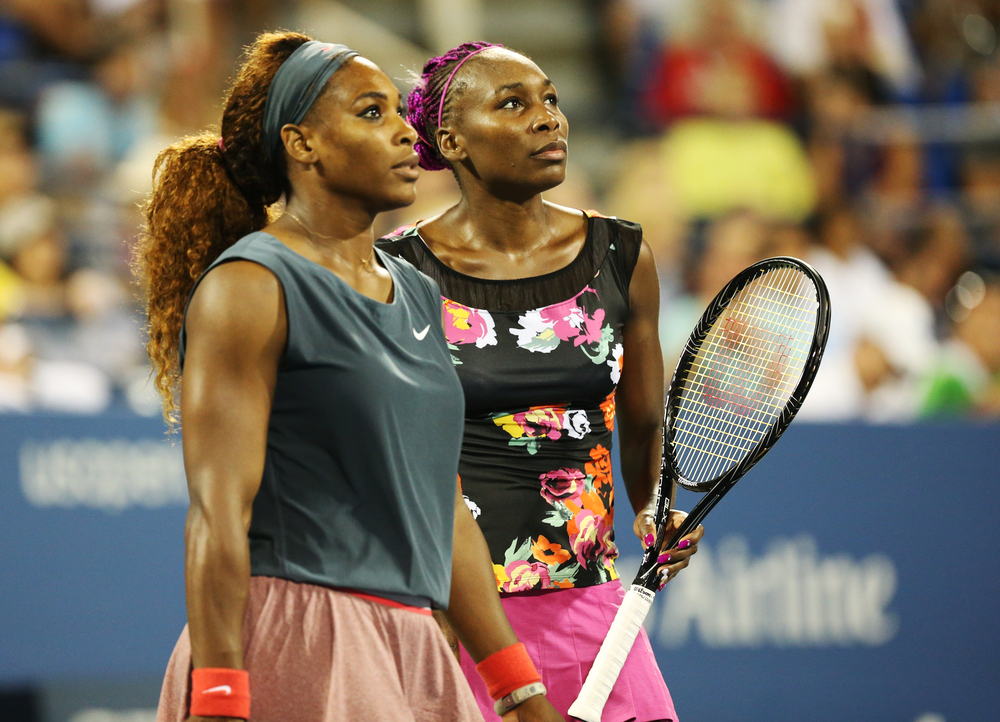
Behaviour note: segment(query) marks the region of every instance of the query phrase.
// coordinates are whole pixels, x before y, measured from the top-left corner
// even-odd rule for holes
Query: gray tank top
[[[268,268],[281,281],[289,321],[287,345],[278,372],[268,431],[264,473],[254,505],[249,535],[252,574],[361,591],[408,603],[447,607],[450,585],[455,487],[465,410],[462,389],[452,364],[442,328],[439,290],[434,282],[399,259],[377,250],[378,258],[394,279],[394,300],[386,305],[360,294],[327,269],[298,254],[270,234],[259,232],[246,236],[220,255],[206,272],[227,261],[248,260]],[[182,367],[186,340],[182,327],[180,349]]]

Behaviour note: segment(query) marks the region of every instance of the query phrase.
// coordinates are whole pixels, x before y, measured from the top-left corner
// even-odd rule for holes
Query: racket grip
[[[654,598],[653,592],[641,586],[633,584],[625,596],[578,697],[568,710],[570,715],[584,722],[601,722],[602,711],[650,608]]]

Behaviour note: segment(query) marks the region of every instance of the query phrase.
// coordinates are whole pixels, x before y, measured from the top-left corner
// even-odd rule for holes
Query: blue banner
[[[954,722],[993,720],[1000,705],[1000,533],[996,519],[1000,501],[1000,427],[969,424],[900,427],[822,426],[797,424],[706,520],[706,538],[695,560],[657,599],[646,625],[682,722],[840,722],[844,721]],[[160,675],[184,621],[183,536],[186,494],[179,441],[166,438],[161,421],[128,416],[76,417],[5,416],[0,425],[0,684],[53,684],[58,680],[121,680],[143,678],[149,707],[156,705],[149,681]],[[639,558],[627,508],[619,508],[620,572],[626,585]],[[697,496],[682,491],[678,506],[691,509]]]

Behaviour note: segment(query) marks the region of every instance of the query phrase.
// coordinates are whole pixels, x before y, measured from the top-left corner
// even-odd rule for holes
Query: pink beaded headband
[[[438,111],[437,124],[440,128],[443,114],[443,109],[449,88],[453,78],[465,62],[477,54],[485,50],[497,46],[491,45],[487,45],[470,53],[458,63],[444,84]]]

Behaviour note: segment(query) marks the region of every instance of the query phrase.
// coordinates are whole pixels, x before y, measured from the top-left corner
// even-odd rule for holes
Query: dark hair
[[[226,96],[221,123],[221,136],[209,131],[182,139],[159,154],[153,170],[153,189],[144,206],[145,225],[133,251],[132,268],[143,290],[148,319],[147,351],[155,369],[155,387],[163,398],[164,416],[171,423],[176,423],[176,394],[179,378],[179,338],[187,299],[197,279],[221,253],[245,235],[262,229],[269,221],[268,207],[278,200],[287,187],[283,163],[268,163],[263,144],[263,114],[270,84],[280,65],[299,47],[313,38],[299,33],[283,32],[261,34],[245,53],[238,74]]]
[[[505,47],[500,45],[479,41],[461,44],[442,55],[430,58],[425,64],[415,87],[408,96],[407,120],[419,135],[415,148],[420,160],[421,167],[427,170],[446,170],[450,166],[440,153],[436,139],[436,132],[450,112],[455,89],[461,86],[447,82],[459,65],[472,54],[490,47]],[[441,100],[447,84],[447,97]]]

